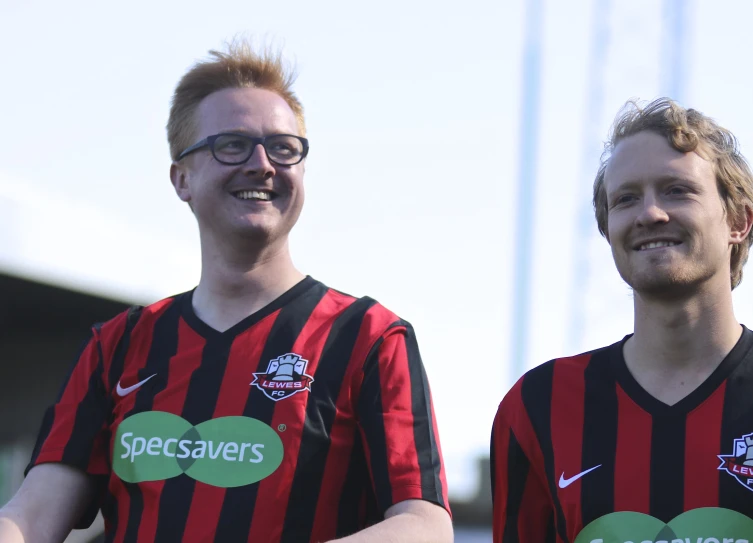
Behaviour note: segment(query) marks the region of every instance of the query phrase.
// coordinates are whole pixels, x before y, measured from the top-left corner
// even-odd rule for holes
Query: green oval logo
[[[579,533],[574,543],[750,543],[753,539],[753,519],[734,511],[721,508],[699,508],[682,513],[666,524],[652,516],[634,512],[618,512],[609,514],[593,521]]]
[[[167,479],[184,473],[194,479],[210,485],[227,488],[247,485],[260,481],[274,472],[282,462],[284,450],[282,442],[274,430],[262,422],[252,418],[239,416],[223,417],[204,422],[194,427],[183,418],[171,413],[152,411],[137,414],[124,420],[119,426],[115,438],[112,463],[114,472],[124,481],[133,483]]]

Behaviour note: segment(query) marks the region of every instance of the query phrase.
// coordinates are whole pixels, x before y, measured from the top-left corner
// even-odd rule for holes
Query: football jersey
[[[701,386],[673,406],[662,403],[643,389],[629,372],[622,353],[625,341],[574,357],[552,360],[524,374],[501,402],[493,427],[491,448],[495,543],[598,542],[736,543],[753,539],[753,427],[753,333],[745,328],[735,347]]]
[[[191,291],[145,307],[135,307],[106,323],[95,326],[53,406],[46,413],[29,468],[44,462],[62,462],[82,469],[101,482],[101,493],[81,524],[86,525],[100,508],[105,519],[106,541],[240,541],[281,542],[325,541],[351,534],[382,519],[389,506],[408,499],[427,500],[447,508],[446,482],[429,387],[412,327],[370,298],[353,298],[308,277],[272,303],[222,333],[211,328],[194,315]]]

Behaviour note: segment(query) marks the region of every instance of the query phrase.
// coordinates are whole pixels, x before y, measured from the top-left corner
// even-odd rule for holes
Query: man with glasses
[[[299,217],[304,198],[304,162],[309,150],[302,107],[290,88],[292,79],[278,57],[257,55],[244,43],[234,43],[226,53],[212,52],[212,59],[196,64],[182,79],[174,94],[167,131],[173,161],[170,174],[177,195],[191,207],[200,228],[202,272],[197,288],[146,307],[135,307],[103,324],[95,325],[57,400],[45,417],[23,486],[0,514],[0,542],[61,541],[73,526],[86,526],[101,509],[109,541],[247,541],[452,542],[445,477],[428,384],[412,327],[370,298],[355,298],[332,289],[295,269],[289,253],[287,236]]]
[[[216,160],[222,164],[231,165],[239,165],[247,162],[258,145],[263,146],[269,160],[277,165],[290,166],[297,164],[305,158],[308,152],[308,141],[303,137],[285,134],[278,134],[257,138],[242,134],[230,133],[224,133],[209,136],[184,150],[178,157],[179,161],[191,153],[203,148],[208,147]]]

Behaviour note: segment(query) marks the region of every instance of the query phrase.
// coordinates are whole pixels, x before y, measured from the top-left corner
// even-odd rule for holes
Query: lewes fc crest
[[[293,353],[289,353],[270,360],[266,372],[260,373],[253,373],[254,379],[251,384],[260,389],[266,396],[275,401],[283,399],[305,390],[311,391],[310,385],[314,381],[313,377],[305,373],[308,361]]]
[[[717,455],[722,463],[717,469],[725,471],[737,479],[737,481],[749,490],[753,491],[753,432],[734,440],[734,445],[733,454],[729,455]]]

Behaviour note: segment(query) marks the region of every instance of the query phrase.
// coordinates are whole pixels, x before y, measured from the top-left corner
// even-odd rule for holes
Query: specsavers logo
[[[750,543],[753,539],[753,519],[734,511],[721,508],[700,508],[688,511],[674,518],[667,524],[652,516],[634,512],[617,512],[602,517],[592,522],[580,532],[574,543]]]
[[[168,479],[184,473],[196,480],[218,487],[238,487],[258,482],[273,473],[281,464],[283,456],[283,445],[277,433],[264,423],[252,418],[237,416],[213,419],[194,426],[184,419],[172,413],[154,411],[137,414],[126,419],[120,424],[116,433],[112,461],[113,470],[122,480],[132,483]]]

